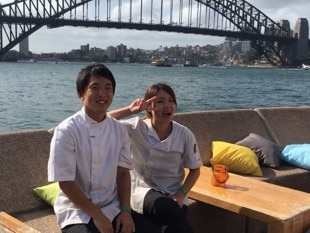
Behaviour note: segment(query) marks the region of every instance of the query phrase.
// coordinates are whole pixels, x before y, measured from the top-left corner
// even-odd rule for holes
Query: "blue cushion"
[[[310,144],[291,144],[285,146],[281,154],[281,158],[288,163],[298,167],[310,170]]]

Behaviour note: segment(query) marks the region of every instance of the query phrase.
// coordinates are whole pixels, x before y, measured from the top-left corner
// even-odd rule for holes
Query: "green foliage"
[[[261,58],[261,54],[256,50],[252,49],[250,50],[241,56],[241,58],[243,61],[243,63],[248,64],[253,64],[255,61],[260,59]]]

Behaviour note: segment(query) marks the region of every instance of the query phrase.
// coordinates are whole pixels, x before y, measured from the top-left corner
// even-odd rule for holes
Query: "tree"
[[[254,60],[259,60],[261,56],[261,54],[257,51],[258,50],[252,49],[245,53],[246,54],[241,55],[241,59],[242,59],[244,64],[252,64],[256,61]]]

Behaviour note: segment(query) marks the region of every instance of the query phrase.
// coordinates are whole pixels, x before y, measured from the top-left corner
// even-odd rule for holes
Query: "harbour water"
[[[114,75],[117,83],[115,97],[110,109],[118,108],[126,105],[136,98],[142,97],[147,86],[160,81],[164,81],[172,86],[176,93],[178,104],[177,112],[199,111],[217,109],[240,109],[273,106],[291,106],[310,105],[310,71],[297,69],[259,68],[205,67],[154,67],[150,65],[118,64],[105,64],[110,68]],[[47,129],[55,126],[61,121],[81,108],[81,101],[76,97],[75,81],[77,74],[88,63],[60,63],[56,64],[39,62],[31,63],[10,63],[0,62],[0,133],[14,131],[33,129]]]

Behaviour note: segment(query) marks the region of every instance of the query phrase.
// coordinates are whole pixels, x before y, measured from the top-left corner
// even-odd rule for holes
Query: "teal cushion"
[[[59,192],[59,183],[57,182],[56,182],[46,185],[35,188],[34,191],[40,198],[52,206],[54,205],[55,201],[56,198]]]
[[[281,154],[281,158],[288,163],[295,166],[306,169],[310,170],[310,144],[291,144],[285,146]]]

